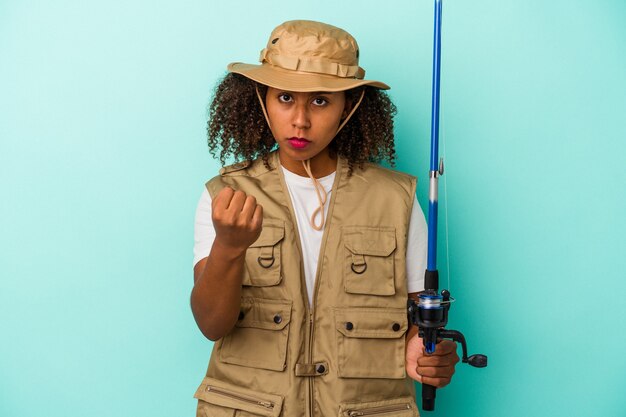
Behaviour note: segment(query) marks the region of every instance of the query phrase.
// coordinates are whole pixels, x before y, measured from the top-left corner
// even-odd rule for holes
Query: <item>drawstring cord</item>
[[[310,220],[311,221],[311,225],[315,230],[319,231],[323,230],[325,222],[325,218],[324,207],[327,200],[328,194],[321,183],[313,176],[310,166],[310,160],[301,161],[305,170],[312,181],[316,192],[319,204],[319,207],[314,211]],[[316,219],[319,213],[321,219],[321,223],[316,225]]]
[[[338,129],[335,135],[337,135],[341,130],[347,123],[349,121],[360,105],[364,97],[365,92],[364,88],[361,93],[360,97],[355,106],[354,105],[350,112],[338,128]]]
[[[255,83],[255,88],[257,97],[259,100],[262,110],[264,116],[268,124],[268,126],[271,130],[271,126],[269,118],[266,109],[264,101],[259,90],[258,85],[259,84]]]

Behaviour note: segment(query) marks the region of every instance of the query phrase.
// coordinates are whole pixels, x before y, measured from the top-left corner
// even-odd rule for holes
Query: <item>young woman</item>
[[[393,124],[394,106],[382,90],[390,88],[384,83],[364,79],[365,71],[358,66],[359,49],[353,37],[341,29],[319,22],[289,21],[275,28],[261,54],[261,65],[229,64],[229,73],[216,90],[208,122],[208,143],[214,155],[219,150],[222,163],[231,156],[244,161],[227,167],[207,183],[196,213],[195,279],[190,303],[198,326],[207,338],[216,341],[206,377],[196,392],[199,416],[344,416],[378,414],[401,416],[418,416],[413,380],[441,387],[448,384],[458,361],[455,343],[443,340],[434,355],[426,356],[416,330],[407,320],[406,301],[423,289],[426,252],[426,224],[415,197],[416,178],[377,166],[375,162],[394,159]]]

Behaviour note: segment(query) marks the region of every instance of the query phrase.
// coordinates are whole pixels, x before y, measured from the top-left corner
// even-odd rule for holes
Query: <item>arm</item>
[[[406,336],[406,373],[413,379],[421,383],[432,385],[438,388],[448,385],[455,370],[455,365],[459,362],[459,358],[456,352],[456,343],[449,340],[444,340],[437,344],[435,352],[431,355],[426,355],[424,352],[423,340],[418,336],[418,327],[409,323],[409,329]],[[417,301],[419,293],[410,293],[408,297]]]
[[[191,295],[191,307],[195,320],[203,334],[211,340],[218,340],[233,328],[239,314],[244,263],[246,250],[260,236],[263,214],[262,207],[256,203],[255,198],[240,191],[235,191],[230,188],[224,188],[212,202],[212,219],[216,234],[209,256],[199,261],[194,268],[194,285]]]

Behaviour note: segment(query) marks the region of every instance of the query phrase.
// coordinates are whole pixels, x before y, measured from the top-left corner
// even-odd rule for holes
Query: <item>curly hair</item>
[[[238,74],[228,73],[215,88],[214,97],[209,107],[207,127],[208,145],[212,155],[216,158],[218,150],[221,163],[225,166],[227,157],[250,160],[261,157],[267,166],[269,154],[277,145],[263,114],[256,92],[257,86],[262,97],[266,95],[267,87]],[[346,99],[356,103],[364,88],[365,92],[362,102],[349,121],[328,146],[332,155],[338,155],[347,159],[350,175],[356,167],[362,168],[365,162],[379,162],[386,160],[393,166],[396,158],[393,129],[393,118],[398,110],[384,91],[372,87],[366,86],[346,91]]]

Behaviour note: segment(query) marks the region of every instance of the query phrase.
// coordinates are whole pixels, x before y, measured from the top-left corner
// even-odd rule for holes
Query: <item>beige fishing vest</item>
[[[369,164],[347,176],[347,162],[339,157],[321,248],[312,307],[307,298],[298,228],[276,152],[270,156],[271,169],[267,169],[261,160],[237,164],[222,169],[221,174],[206,184],[212,198],[224,187],[228,186],[254,196],[264,209],[263,227],[260,237],[247,251],[239,320],[230,332],[215,343],[206,376],[195,394],[198,401],[197,417],[256,416],[287,417],[418,416],[413,381],[405,374],[405,335],[407,328],[406,242],[416,183],[416,178]]]

